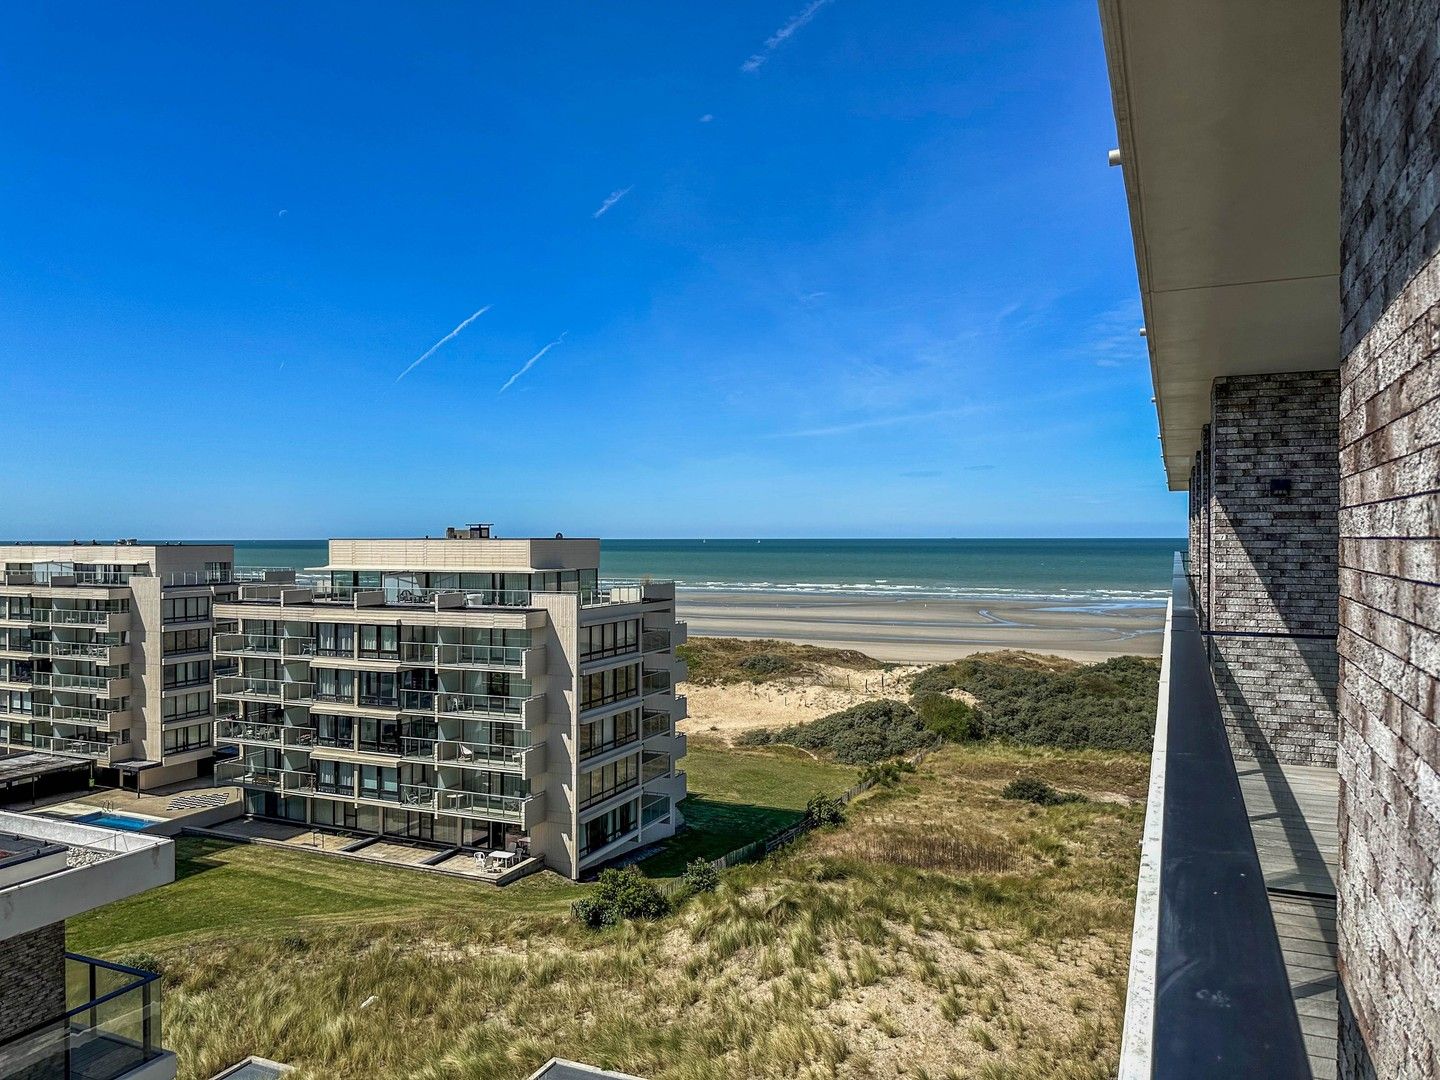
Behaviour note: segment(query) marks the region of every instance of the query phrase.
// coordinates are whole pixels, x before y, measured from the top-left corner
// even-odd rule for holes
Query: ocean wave
[[[833,582],[724,581],[720,580],[692,581],[676,579],[677,591],[689,593],[746,593],[788,595],[823,595],[847,597],[902,598],[990,602],[1017,601],[1119,607],[1164,603],[1170,590],[1114,589],[1086,587],[1044,589],[1017,587],[916,584]]]

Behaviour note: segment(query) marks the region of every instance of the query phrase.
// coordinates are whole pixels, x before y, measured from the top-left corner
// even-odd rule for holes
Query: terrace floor
[[[1336,963],[1335,880],[1338,864],[1338,775],[1335,769],[1237,760],[1236,766],[1311,1065],[1315,1078],[1329,1080],[1337,1076],[1338,981]]]

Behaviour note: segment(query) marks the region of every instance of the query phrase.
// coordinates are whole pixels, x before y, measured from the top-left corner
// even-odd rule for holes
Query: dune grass
[[[224,848],[182,840],[187,875],[175,885],[115,906],[71,923],[71,945],[112,956],[143,944],[164,969],[166,1038],[180,1053],[182,1079],[204,1077],[250,1052],[300,1065],[295,1080],[404,1076],[424,1080],[514,1080],[556,1053],[660,1080],[730,1080],[737,1077],[1095,1078],[1114,1075],[1146,767],[1142,756],[968,745],[942,749],[896,786],[859,800],[844,827],[816,833],[780,856],[726,872],[717,892],[692,899],[667,919],[592,933],[567,918],[568,901],[581,890],[546,875],[503,890],[260,846]],[[1016,775],[1034,775],[1086,794],[1086,802],[1046,808],[1004,799],[1000,792]]]

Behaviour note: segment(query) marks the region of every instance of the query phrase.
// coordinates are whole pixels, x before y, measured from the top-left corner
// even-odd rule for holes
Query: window
[[[322,760],[314,762],[317,791],[353,795],[354,791],[354,767],[351,763],[327,761]]]
[[[211,693],[207,690],[197,692],[187,693],[164,699],[162,703],[162,719],[165,723],[202,716],[210,715],[211,708]]]
[[[631,801],[583,824],[581,828],[581,846],[580,853],[582,857],[602,848],[636,829],[638,801]]]
[[[162,649],[165,654],[179,654],[209,650],[211,642],[211,632],[209,628],[198,628],[198,629],[164,632],[162,639]]]
[[[360,656],[369,658],[380,657],[389,658],[398,657],[398,626],[361,626],[359,630]]]
[[[205,566],[205,580],[209,583],[225,583],[230,581],[231,575],[231,563],[223,561],[206,561]]]
[[[316,625],[317,643],[317,654],[324,656],[354,656],[354,627],[348,624],[320,623]]]
[[[180,726],[164,730],[163,739],[164,753],[169,754],[181,753],[212,746],[212,727],[207,724],[194,725]]]
[[[670,797],[665,795],[645,795],[642,800],[642,826],[648,826],[668,815],[670,808]]]
[[[639,691],[639,665],[629,665],[581,677],[581,711],[635,696]]]
[[[361,765],[360,770],[360,795],[367,798],[399,801],[399,769],[372,765]]]
[[[360,676],[360,704],[383,707],[398,707],[397,677],[395,673],[381,672],[363,672]]]
[[[638,619],[627,620],[582,626],[579,631],[579,650],[581,661],[620,655],[637,651],[639,646],[640,624]]]
[[[580,775],[578,785],[579,808],[584,808],[608,798],[639,783],[639,755],[631,755]]]
[[[210,660],[198,660],[164,666],[164,688],[169,689],[207,684],[210,680],[211,666]]]
[[[365,751],[395,754],[401,753],[400,725],[399,720],[363,718],[360,723],[360,749]]]
[[[315,681],[314,698],[321,701],[335,701],[353,703],[354,697],[354,672],[324,668],[312,668]]]
[[[316,727],[316,741],[318,745],[350,749],[354,747],[354,719],[350,717],[324,714],[312,714],[312,719]]]
[[[582,758],[595,755],[635,741],[639,737],[640,709],[632,709],[579,725],[578,742],[579,753]]]
[[[162,599],[162,619],[167,622],[179,622],[208,620],[211,612],[211,602],[208,596],[189,596]]]

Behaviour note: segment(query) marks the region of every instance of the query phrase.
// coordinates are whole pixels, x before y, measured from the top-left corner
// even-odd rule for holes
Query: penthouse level
[[[217,605],[216,668],[234,672],[216,678],[217,740],[237,755],[217,768],[217,779],[245,787],[247,814],[360,834],[392,836],[437,847],[511,852],[572,876],[673,833],[680,824],[685,736],[675,731],[686,705],[674,688],[687,674],[673,649],[685,640],[685,625],[675,620],[673,583],[599,583],[599,541],[566,539],[502,540],[475,526],[434,540],[330,540],[328,561],[299,584],[293,574],[273,573],[265,583],[241,585],[238,599]]]

